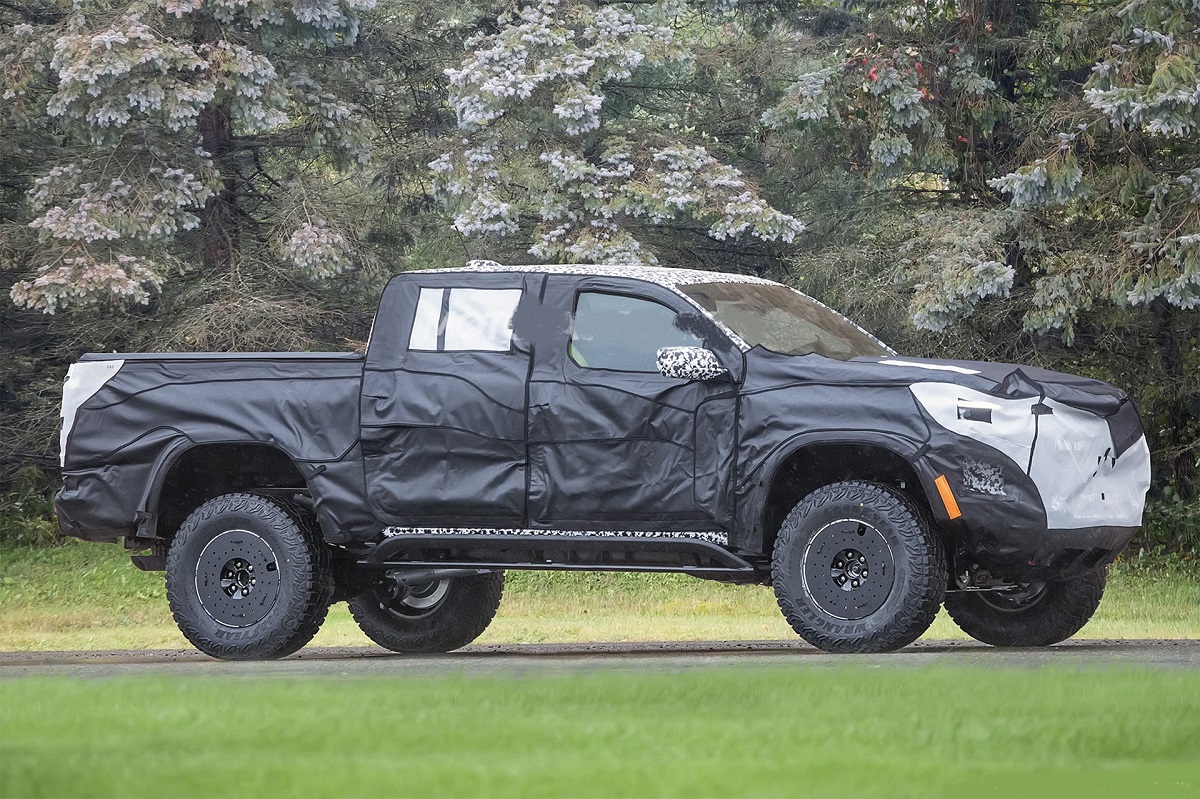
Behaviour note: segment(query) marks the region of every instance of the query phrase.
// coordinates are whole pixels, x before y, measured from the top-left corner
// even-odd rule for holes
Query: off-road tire
[[[930,626],[942,602],[947,582],[946,553],[925,512],[896,490],[878,483],[847,481],[820,487],[797,504],[783,522],[772,552],[772,582],[778,603],[790,626],[805,640],[828,653],[871,653],[891,651],[910,644]],[[862,566],[856,577],[850,570],[857,562]]]
[[[1007,597],[1005,592],[953,591],[946,595],[945,608],[955,623],[972,638],[997,647],[1041,647],[1058,643],[1071,637],[1086,625],[1100,604],[1106,583],[1106,568],[1099,568],[1068,580],[1046,583],[1040,592],[1024,605]]]
[[[186,519],[171,543],[166,562],[167,599],[180,630],[197,649],[213,657],[229,660],[273,659],[288,655],[307,645],[324,621],[333,591],[329,552],[311,515],[293,503],[250,494],[234,493],[208,500]]]
[[[436,604],[427,608],[411,608],[396,600],[385,598],[381,590],[371,590],[348,600],[351,614],[364,633],[377,644],[392,651],[411,654],[448,652],[469,644],[484,632],[494,617],[501,602],[505,573],[498,571],[484,574],[433,582],[423,589],[431,597],[439,591],[445,591]],[[420,594],[423,588],[418,586],[415,590]]]

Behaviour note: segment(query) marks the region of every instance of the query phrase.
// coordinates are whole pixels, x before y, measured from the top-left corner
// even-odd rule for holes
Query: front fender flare
[[[866,446],[885,450],[901,458],[912,467],[919,480],[920,488],[939,523],[946,520],[946,511],[931,499],[937,496],[935,468],[923,457],[930,451],[927,444],[898,434],[875,431],[826,430],[799,434],[783,441],[765,458],[748,473],[735,489],[737,514],[736,534],[730,541],[740,549],[762,553],[767,536],[766,519],[769,494],[784,463],[801,450],[816,445]]]

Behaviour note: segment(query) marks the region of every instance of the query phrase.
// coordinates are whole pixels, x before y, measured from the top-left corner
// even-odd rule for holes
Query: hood
[[[774,352],[759,346],[747,352],[747,388],[781,387],[788,384],[867,385],[909,385],[921,382],[953,383],[1005,399],[1038,398],[1047,399],[1106,418],[1118,413],[1128,398],[1126,393],[1103,381],[1022,365],[1000,363],[903,357],[862,357],[847,361],[839,361],[815,355],[788,355]]]
[[[1014,399],[1038,397],[1052,399],[1062,404],[1104,417],[1115,414],[1127,398],[1127,394],[1114,386],[1099,380],[1034,367],[1003,363],[926,359],[893,358],[889,359],[868,359],[883,365],[907,364],[939,374],[938,381],[957,382],[946,378],[945,368],[975,373],[995,385],[988,393],[1001,398]]]

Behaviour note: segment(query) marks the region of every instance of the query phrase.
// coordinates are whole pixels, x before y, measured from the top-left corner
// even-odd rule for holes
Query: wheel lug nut
[[[852,587],[854,588],[858,588],[860,584],[858,580],[854,580],[853,582],[852,580]]]

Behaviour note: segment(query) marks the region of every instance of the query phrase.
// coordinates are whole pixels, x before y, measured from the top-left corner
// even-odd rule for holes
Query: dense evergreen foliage
[[[539,0],[520,4],[386,0],[0,0],[0,287],[9,298],[0,306],[0,479],[11,489],[19,467],[54,468],[58,384],[68,361],[88,350],[343,348],[363,339],[381,278],[395,271],[486,257],[514,261],[644,261],[752,272],[787,281],[856,316],[904,351],[1027,362],[1097,376],[1127,388],[1140,400],[1170,518],[1195,518],[1200,436],[1200,0],[854,0],[839,3],[804,0]]]

